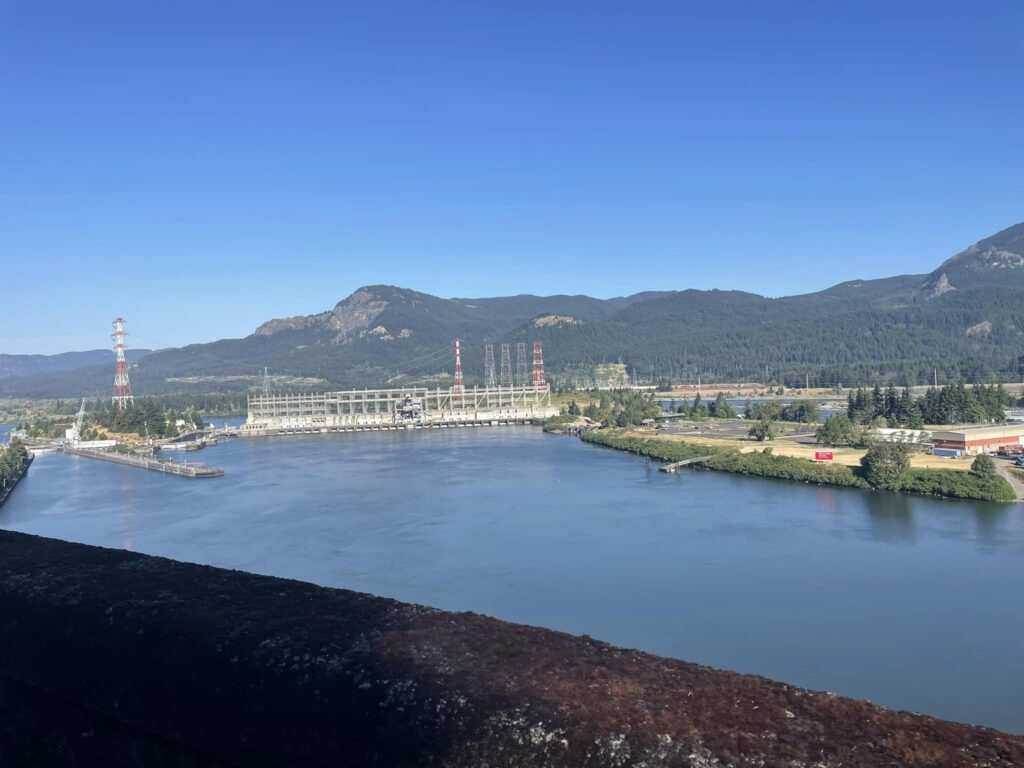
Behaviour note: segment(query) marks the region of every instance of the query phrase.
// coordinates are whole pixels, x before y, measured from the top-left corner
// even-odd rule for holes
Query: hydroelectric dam
[[[365,389],[314,393],[289,393],[253,395],[248,400],[247,420],[238,430],[239,436],[261,436],[278,434],[469,426],[529,423],[558,415],[560,409],[552,404],[550,386],[545,383],[506,387]]]
[[[541,342],[534,342],[532,381],[526,379],[525,343],[517,344],[518,385],[512,382],[510,344],[501,345],[501,377],[497,377],[492,344],[485,347],[485,386],[466,387],[463,377],[461,338],[453,341],[455,369],[453,386],[446,388],[415,387],[334,391],[315,393],[271,393],[266,388],[261,394],[248,397],[246,422],[238,429],[239,436],[263,436],[281,434],[454,427],[531,423],[559,415],[559,408],[552,404],[550,386],[545,379]]]

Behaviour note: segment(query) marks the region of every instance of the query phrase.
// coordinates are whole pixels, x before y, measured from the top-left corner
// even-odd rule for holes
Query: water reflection
[[[870,529],[874,538],[881,541],[894,542],[912,542],[915,538],[915,529],[912,497],[907,495],[877,491],[865,491],[866,505]]]
[[[838,508],[837,494],[835,489],[830,488],[823,486],[815,486],[815,495],[818,511],[821,513],[832,516],[837,514]]]

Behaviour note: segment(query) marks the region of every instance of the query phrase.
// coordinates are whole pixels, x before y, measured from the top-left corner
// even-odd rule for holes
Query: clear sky
[[[709,2],[345,2],[0,0],[0,278],[3,288],[0,352],[50,352],[106,346],[111,318],[126,316],[133,346],[179,344],[247,334],[265,318],[325,310],[362,284],[391,283],[449,297],[563,292],[610,296],[651,289],[731,287],[778,296],[820,289],[843,280],[929,271],[956,250],[1024,218],[1024,3],[987,1]]]

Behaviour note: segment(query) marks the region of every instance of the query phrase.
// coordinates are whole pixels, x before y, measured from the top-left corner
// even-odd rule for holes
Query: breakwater
[[[965,768],[982,765],[1003,768],[1024,764],[1024,737],[886,709],[864,702],[615,647],[587,638],[465,614],[445,612],[344,590],[0,531],[0,688],[76,709],[108,746],[107,765],[128,765],[124,745],[161,745],[167,765],[180,752],[179,765],[523,766],[741,766],[794,764]],[[34,757],[52,765],[66,762],[37,752]],[[84,736],[69,732],[63,747]]]
[[[123,453],[119,453],[112,451],[65,446],[62,450],[67,454],[127,465],[187,478],[204,478],[221,477],[224,473],[222,469],[209,468],[204,465],[195,463],[188,464]]]

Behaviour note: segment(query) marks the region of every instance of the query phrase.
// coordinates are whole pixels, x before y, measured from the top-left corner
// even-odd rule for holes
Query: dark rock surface
[[[150,768],[217,768],[220,764],[206,756],[193,753],[187,749],[62,699],[6,677],[0,677],[0,766],[68,765],[83,768],[134,768],[141,765]]]
[[[610,646],[593,640],[468,614],[453,614],[347,591],[0,531],[0,672],[4,701],[21,696],[13,711],[62,712],[47,732],[29,718],[11,732],[0,730],[0,746],[27,765],[120,765],[124,754],[152,754],[139,765],[538,766],[901,766],[1024,766],[1024,738],[881,708],[867,703]],[[92,728],[109,761],[68,760],[62,751]]]

